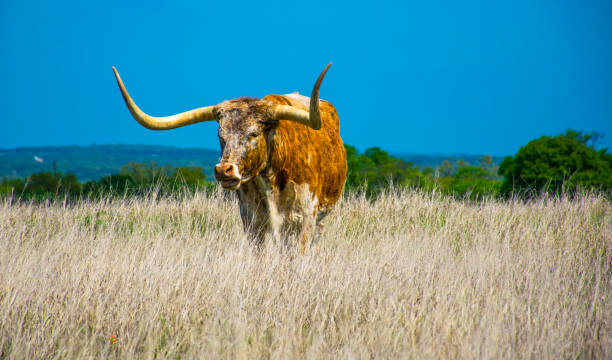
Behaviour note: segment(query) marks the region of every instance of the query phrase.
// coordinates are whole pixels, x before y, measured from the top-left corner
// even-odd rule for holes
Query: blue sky
[[[168,115],[242,96],[262,97],[268,94],[297,91],[308,95],[319,73],[329,61],[334,62],[321,88],[321,97],[332,102],[339,110],[343,140],[363,150],[374,145],[393,152],[438,153],[512,154],[536,136],[559,134],[568,128],[605,133],[603,146],[612,148],[612,1],[411,1],[401,2],[307,1],[246,2],[170,1],[41,2],[8,0],[0,5],[0,66],[3,70],[0,98],[3,128],[0,132],[0,148],[46,145],[138,143],[210,148],[218,148],[216,123],[205,123],[159,133],[142,128],[130,116],[120,96],[110,66],[116,66],[132,96],[143,110],[153,115]]]

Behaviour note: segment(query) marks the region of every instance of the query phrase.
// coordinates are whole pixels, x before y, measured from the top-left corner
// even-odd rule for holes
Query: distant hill
[[[219,161],[219,150],[191,148],[179,148],[168,146],[144,145],[92,145],[87,146],[28,147],[11,149],[0,149],[0,177],[22,178],[34,173],[53,171],[53,160],[57,161],[57,171],[63,173],[74,173],[80,181],[96,180],[105,176],[119,172],[122,166],[131,161],[142,163],[149,163],[153,160],[157,165],[186,166],[201,166],[208,178],[212,177],[214,165]]]
[[[396,153],[392,153],[391,155],[401,159],[404,161],[411,162],[422,170],[427,167],[435,168],[441,164],[444,160],[448,160],[455,167],[458,160],[462,159],[471,165],[478,166],[482,155],[468,154],[418,154]],[[506,156],[492,156],[493,165],[499,165]]]
[[[212,180],[214,165],[218,162],[220,155],[219,150],[150,145],[92,145],[84,146],[29,147],[10,149],[0,149],[0,177],[23,178],[31,174],[47,171],[53,171],[53,160],[57,161],[57,170],[62,173],[74,173],[80,181],[98,180],[102,177],[119,172],[122,166],[131,161],[142,163],[149,163],[153,161],[158,165],[185,166],[197,166],[202,167],[207,177]],[[434,168],[441,164],[443,160],[448,160],[455,166],[458,159],[463,159],[473,165],[478,165],[481,155],[447,155],[439,154],[433,155],[396,153],[391,155],[412,163],[422,169],[429,167]],[[504,157],[493,156],[494,164],[499,164]]]

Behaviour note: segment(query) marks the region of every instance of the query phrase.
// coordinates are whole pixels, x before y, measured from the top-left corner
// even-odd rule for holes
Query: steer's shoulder
[[[295,93],[285,94],[284,96],[296,101],[297,101],[304,106],[304,107],[309,108],[310,104],[310,97],[307,97],[302,95],[297,92],[293,92]]]
[[[262,99],[267,100],[277,104],[288,105],[303,109],[308,110],[310,106],[310,97],[305,96],[298,93],[298,92],[288,94],[280,95],[272,94],[274,95],[268,95]],[[320,99],[320,106],[325,107],[329,102],[323,99]]]
[[[292,106],[309,112],[310,102],[310,97],[303,96],[297,92],[288,94],[280,95],[275,94],[266,96],[261,100],[266,100],[276,104],[287,105]],[[337,110],[335,108],[330,102],[320,99],[320,109],[324,126],[328,131],[339,132],[339,122]]]

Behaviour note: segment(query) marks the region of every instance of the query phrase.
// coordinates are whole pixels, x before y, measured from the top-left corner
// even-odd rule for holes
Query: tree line
[[[100,179],[81,183],[74,174],[68,173],[67,174],[44,172],[33,174],[24,179],[10,179],[4,178],[0,184],[0,195],[11,195],[18,198],[44,200],[58,196],[77,197],[84,196],[88,197],[103,196],[126,196],[145,195],[153,191],[160,195],[165,195],[188,191],[208,190],[214,188],[215,184],[207,181],[202,168],[189,166],[183,167],[159,166],[154,161],[147,164],[143,163],[130,162],[121,168],[119,173],[106,176]]]
[[[538,196],[543,193],[571,193],[582,190],[593,190],[608,193],[612,190],[612,156],[606,149],[596,150],[595,145],[602,135],[569,130],[558,136],[543,136],[526,144],[513,156],[507,156],[498,167],[489,155],[482,156],[478,164],[471,164],[461,159],[453,163],[446,160],[437,166],[420,169],[411,163],[392,156],[378,147],[371,148],[360,154],[354,146],[346,145],[348,169],[346,188],[348,192],[362,191],[369,197],[373,197],[391,186],[436,191],[450,196],[475,200],[487,197],[507,197],[512,196],[529,197]],[[48,199],[59,195],[68,197],[108,195],[119,196],[144,195],[154,191],[161,195],[187,191],[198,191],[216,189],[216,184],[207,180],[202,168],[190,166],[182,167],[160,166],[153,162],[148,164],[131,162],[122,167],[118,173],[97,180],[80,183],[74,174],[43,172],[31,175],[24,179],[12,179],[4,178],[0,184],[0,195],[29,199]]]
[[[440,192],[444,194],[460,198],[477,199],[488,197],[506,197],[514,196],[525,198],[537,197],[543,193],[554,194],[571,194],[577,191],[598,191],[609,195],[612,190],[612,155],[605,149],[596,150],[595,145],[604,135],[596,133],[586,133],[568,129],[565,133],[555,136],[543,136],[530,142],[524,146],[513,156],[506,157],[498,166],[494,164],[490,155],[482,156],[477,164],[471,164],[459,158],[455,164],[445,160],[439,166],[419,169],[412,164],[393,157],[379,148],[370,148],[360,155],[354,147],[347,146],[348,176],[346,185],[347,189],[364,189],[368,195],[374,195],[392,184],[402,187],[408,187]]]

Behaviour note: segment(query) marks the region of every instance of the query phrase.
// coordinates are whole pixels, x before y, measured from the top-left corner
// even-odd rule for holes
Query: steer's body
[[[268,160],[264,169],[253,180],[243,184],[237,189],[241,215],[246,232],[251,234],[253,238],[262,241],[267,232],[275,236],[293,234],[297,235],[303,248],[312,236],[318,218],[322,218],[338,200],[343,189],[347,170],[345,150],[339,134],[339,122],[336,109],[328,102],[321,100],[320,104],[322,125],[321,129],[315,130],[303,125],[290,122],[280,121],[278,126],[266,134],[266,151]],[[262,99],[275,103],[306,109],[310,98],[293,94],[288,95],[270,95]]]
[[[345,182],[347,167],[345,150],[339,134],[339,122],[336,110],[329,102],[319,100],[319,89],[329,64],[317,79],[310,99],[296,93],[285,95],[269,95],[262,99],[240,98],[166,117],[152,117],[141,111],[132,100],[115,69],[115,74],[123,97],[130,112],[141,125],[154,130],[165,130],[205,121],[217,121],[219,125],[219,137],[222,153],[221,161],[215,167],[215,177],[225,189],[237,191],[244,230],[260,244],[268,233],[275,237],[293,234],[298,236],[302,251],[313,235],[317,221],[328,212],[340,197]]]

